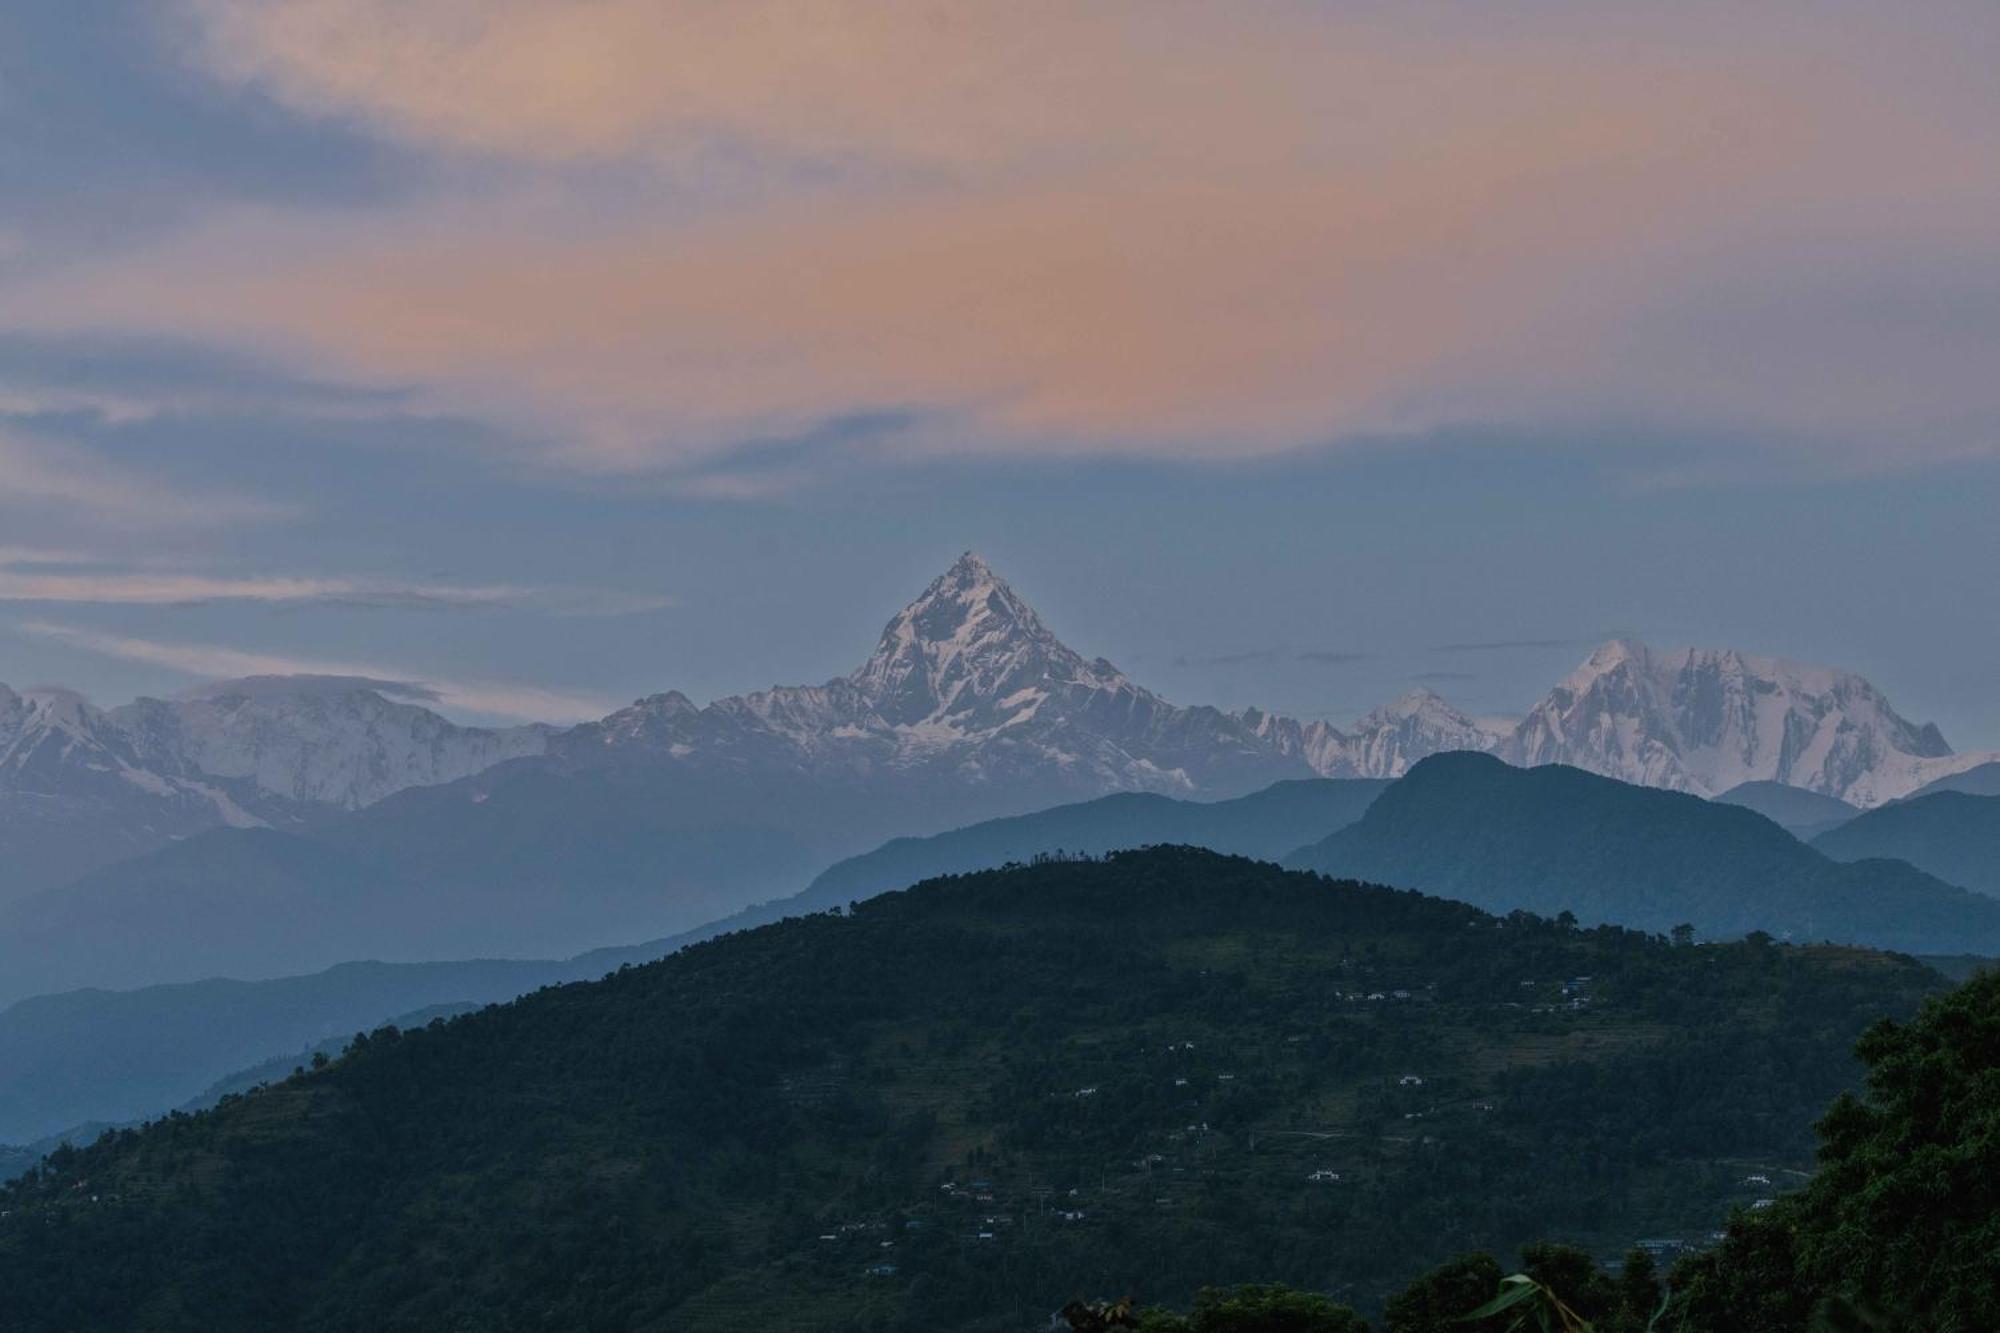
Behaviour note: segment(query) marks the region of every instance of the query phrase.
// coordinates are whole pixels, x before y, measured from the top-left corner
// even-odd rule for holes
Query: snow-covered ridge
[[[349,678],[265,678],[210,685],[176,700],[143,699],[106,711],[65,690],[0,691],[0,858],[11,855],[9,839],[46,829],[45,847],[115,829],[119,847],[143,847],[221,824],[288,823],[320,810],[355,810],[406,789],[449,783],[508,760],[549,753],[558,765],[629,761],[704,765],[834,781],[903,773],[966,790],[1001,787],[1046,804],[1127,789],[1222,797],[1293,776],[1395,778],[1424,757],[1446,750],[1488,750],[1518,764],[1565,763],[1640,784],[1714,795],[1751,780],[1779,781],[1871,807],[1996,757],[1954,754],[1936,729],[1904,720],[1872,684],[1851,673],[1723,650],[1655,651],[1628,639],[1602,645],[1514,726],[1472,718],[1429,690],[1416,690],[1348,725],[1171,703],[1132,681],[1109,662],[1072,651],[985,561],[968,552],[887,623],[872,654],[851,673],[819,685],[778,687],[698,705],[679,692],[665,692],[573,729],[461,727],[423,706],[422,693],[391,683]]]
[[[1492,749],[1502,737],[1427,691],[1416,691],[1345,731],[1324,722],[1305,723],[1255,710],[1238,713],[1175,705],[1133,682],[1108,660],[1087,658],[1061,642],[1032,608],[979,556],[968,552],[888,622],[870,658],[848,675],[819,686],[783,687],[697,706],[678,693],[653,697],[560,739],[556,750],[585,761],[591,753],[647,745],[689,761],[770,762],[817,771],[861,771],[939,766],[966,782],[1046,781],[1051,797],[1129,789],[1221,795],[1282,778],[1315,775],[1393,777],[1427,754],[1454,748]]]
[[[1692,649],[1656,653],[1634,640],[1615,640],[1597,649],[1529,713],[1499,748],[1500,755],[1517,764],[1566,763],[1634,783],[1713,796],[1749,780],[1775,781],[1827,794],[1867,808],[1908,794],[1925,783],[1985,761],[1984,755],[1955,755],[1935,725],[1917,725],[1900,716],[1875,686],[1853,673],[1728,650]]]
[[[98,800],[126,794],[210,807],[218,822],[239,825],[266,822],[256,811],[261,796],[280,802],[359,808],[405,788],[455,780],[507,759],[544,751],[550,728],[530,727],[493,730],[458,726],[424,707],[387,698],[371,683],[305,677],[294,684],[278,677],[215,685],[178,700],[143,699],[105,711],[67,690],[14,691],[0,684],[0,781],[10,790],[49,795],[92,793]]]
[[[294,692],[285,690],[283,680],[246,681],[245,688],[209,687],[193,697],[168,702],[144,699],[111,712],[111,719],[142,748],[210,776],[246,780],[262,791],[294,801],[357,809],[409,787],[433,785],[471,775],[505,760],[544,752],[550,728],[534,726],[494,729],[460,726],[419,705],[386,697],[373,683],[334,681],[307,677]]]
[[[1566,763],[1640,784],[1713,795],[1752,779],[1790,783],[1865,806],[1896,798],[1987,757],[1954,755],[1936,728],[1903,720],[1874,686],[1852,673],[1724,650],[1653,651],[1632,640],[1602,645],[1517,724],[1476,720],[1429,690],[1415,690],[1344,728],[1266,713],[1177,706],[1135,684],[1109,662],[1075,653],[978,555],[967,553],[888,623],[873,654],[855,672],[821,686],[783,687],[698,707],[677,693],[646,700],[557,742],[571,753],[650,743],[693,762],[716,757],[830,770],[945,764],[966,781],[1044,775],[1055,800],[1064,789],[1140,789],[1216,794],[1283,776],[1397,777],[1430,753],[1487,750],[1520,764]]]

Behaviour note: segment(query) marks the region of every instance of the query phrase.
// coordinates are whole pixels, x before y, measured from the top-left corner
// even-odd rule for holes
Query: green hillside
[[[1857,1075],[1849,1045],[1876,1015],[1908,1013],[1940,980],[1912,960],[1846,949],[1684,945],[1614,928],[1589,931],[1184,849],[970,875],[707,943],[659,962],[407,1033],[381,1032],[329,1068],[57,1158],[0,1198],[0,1327],[19,1330],[1008,1329],[1039,1327],[1071,1296],[1114,1292],[1183,1305],[1201,1283],[1280,1279],[1369,1308],[1446,1256],[1553,1237],[1611,1256],[1641,1237],[1697,1237],[1811,1167],[1813,1117]]]

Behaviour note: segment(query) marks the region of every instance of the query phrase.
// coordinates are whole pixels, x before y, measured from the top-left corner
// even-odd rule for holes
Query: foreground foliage
[[[1462,1264],[1397,1292],[1456,1253],[1510,1253],[1546,1234],[1587,1246],[1527,1251],[1528,1271],[1593,1320],[1624,1308],[1621,1289],[1588,1262],[1646,1237],[1701,1239],[1716,1220],[1811,1165],[1811,1117],[1856,1077],[1848,1046],[1875,1015],[1908,1014],[1939,979],[1910,960],[1855,950],[1687,945],[1332,881],[1182,848],[966,876],[702,945],[664,961],[408,1033],[383,1030],[325,1069],[56,1158],[0,1198],[0,1326],[12,1330],[1023,1329],[1082,1293],[1127,1293],[1216,1333],[1281,1299],[1271,1291],[1195,1298],[1202,1283],[1283,1282],[1385,1319],[1393,1333],[1423,1333],[1493,1297],[1499,1270]],[[1333,1319],[1309,1302],[1285,1317]]]

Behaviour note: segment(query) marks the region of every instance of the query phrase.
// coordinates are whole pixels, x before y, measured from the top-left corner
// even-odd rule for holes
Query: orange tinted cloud
[[[162,247],[20,292],[12,306],[34,327],[145,329],[280,352],[321,374],[416,387],[430,405],[513,425],[593,468],[681,464],[848,414],[908,408],[926,423],[903,446],[1227,455],[1481,411],[1692,402],[1702,413],[1786,420],[1800,385],[1741,383],[1699,319],[1652,336],[1643,314],[1715,277],[1714,254],[1782,241],[1786,228],[1876,225],[1871,173],[1917,195],[1995,178],[1977,123],[1953,132],[1900,102],[1857,102],[1852,76],[1829,70],[1825,25],[1760,23],[1692,6],[1693,23],[1606,19],[1600,10],[1551,5],[1503,25],[1461,6],[950,4],[470,0],[195,0],[189,50],[204,69],[315,114],[343,117],[468,169],[425,199],[350,215],[223,215]],[[1807,375],[1852,386],[1867,346]],[[1707,361],[1708,375],[1663,384],[1657,367]],[[1870,54],[1919,62],[1923,52],[1887,38]]]

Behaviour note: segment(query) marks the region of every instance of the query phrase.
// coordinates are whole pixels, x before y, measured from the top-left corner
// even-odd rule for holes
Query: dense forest
[[[1819,1124],[1821,1169],[1804,1189],[1733,1217],[1727,1232],[1662,1274],[1651,1248],[1634,1247],[1611,1274],[1576,1247],[1540,1243],[1524,1250],[1519,1273],[1507,1274],[1489,1254],[1462,1256],[1423,1276],[1387,1303],[1383,1333],[1519,1333],[1533,1329],[1599,1333],[1988,1333],[2000,1308],[2000,973],[1988,971],[1930,1003],[1913,1024],[1883,1020],[1866,1034],[1857,1049],[1870,1068],[1865,1095],[1842,1094]],[[1071,1302],[1063,1321],[1082,1333],[1128,1328],[1148,1333],[1366,1333],[1368,1326],[1351,1309],[1323,1295],[1272,1285],[1203,1289],[1188,1313],[1119,1301]]]
[[[1728,946],[1473,908],[1180,847],[941,879],[850,908],[725,937],[657,962],[412,1031],[378,1030],[320,1069],[54,1157],[0,1196],[0,1325],[12,1330],[1015,1329],[1043,1326],[1071,1298],[1112,1294],[1185,1310],[1200,1287],[1283,1281],[1372,1315],[1414,1279],[1456,1255],[1562,1240],[1587,1259],[1701,1248],[1736,1208],[1771,1213],[1813,1167],[1814,1118],[1861,1074],[1850,1047],[1878,1016],[1908,1017],[1944,981],[1911,959],[1852,949],[1783,947],[1760,935]]]

